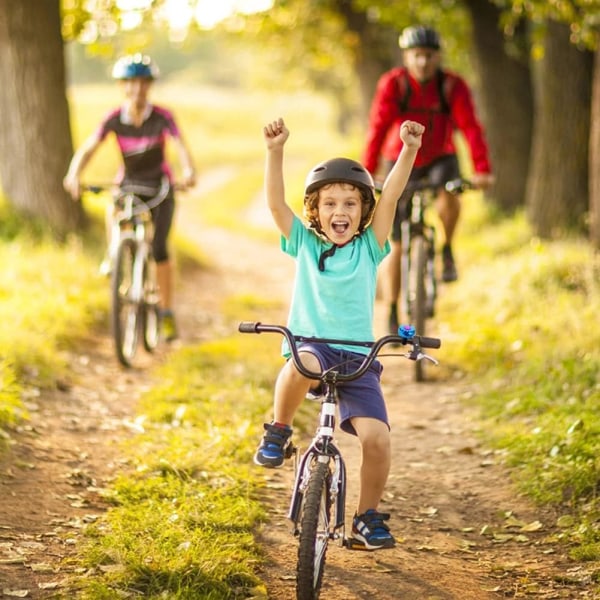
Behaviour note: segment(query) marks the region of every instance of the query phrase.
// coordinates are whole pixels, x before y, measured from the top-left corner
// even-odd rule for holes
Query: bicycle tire
[[[413,238],[411,245],[413,274],[412,283],[414,286],[414,299],[412,305],[412,313],[414,326],[418,335],[426,335],[427,301],[426,285],[427,267],[427,251],[425,239],[420,235]],[[424,381],[425,377],[423,361],[416,360],[414,364],[415,368],[415,379],[418,383]]]
[[[312,465],[308,484],[304,495],[300,523],[296,586],[297,600],[315,600],[319,597],[325,565],[327,547],[329,539],[330,509],[329,488],[330,471],[328,462],[314,461]]]
[[[150,353],[154,351],[158,345],[160,332],[160,318],[158,302],[158,292],[155,275],[153,270],[155,266],[152,262],[151,258],[147,256],[144,262],[143,277],[143,283],[144,289],[142,311],[141,315],[142,319],[141,327],[143,335],[143,344],[146,351]]]
[[[123,366],[130,367],[137,349],[139,333],[139,303],[131,299],[133,289],[135,261],[137,246],[136,241],[131,237],[125,237],[120,241],[117,251],[111,279],[112,311],[111,315],[113,336],[117,358]]]

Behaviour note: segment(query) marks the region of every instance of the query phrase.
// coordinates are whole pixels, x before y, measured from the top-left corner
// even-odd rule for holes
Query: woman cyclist
[[[172,114],[168,109],[151,104],[148,99],[149,91],[153,82],[160,74],[156,64],[147,56],[136,54],[120,58],[113,67],[112,77],[120,82],[124,95],[124,103],[106,115],[97,129],[74,154],[63,182],[65,188],[76,201],[81,195],[80,175],[99,147],[112,132],[115,136],[124,162],[117,178],[117,184],[146,190],[145,195],[148,200],[158,192],[164,175],[173,183],[172,171],[166,160],[165,153],[166,140],[169,136],[175,143],[182,167],[182,184],[185,188],[195,184],[195,170],[192,157]],[[172,269],[167,243],[174,212],[175,203],[172,185],[166,198],[152,210],[155,231],[153,243],[153,252],[157,267],[157,278],[159,287],[162,335],[167,342],[178,337],[172,305]],[[105,260],[100,270],[106,274],[110,273],[110,263]],[[148,195],[148,190],[157,190],[154,194]]]

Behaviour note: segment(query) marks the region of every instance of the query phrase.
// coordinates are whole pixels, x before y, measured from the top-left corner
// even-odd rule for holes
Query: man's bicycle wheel
[[[139,303],[135,297],[135,259],[137,246],[135,240],[131,238],[124,238],[119,245],[112,274],[111,288],[112,296],[112,329],[116,352],[119,362],[123,365],[129,367],[135,355],[138,343],[139,325]]]
[[[425,239],[420,235],[414,237],[411,243],[411,277],[410,286],[413,291],[414,295],[411,302],[411,312],[412,322],[418,335],[426,335],[427,302],[426,285],[427,263],[427,251]],[[421,382],[425,379],[423,361],[418,360],[414,362],[415,368],[415,381]]]
[[[329,541],[330,511],[329,488],[330,472],[328,463],[315,460],[311,467],[309,483],[304,494],[300,526],[297,571],[297,600],[315,600],[319,597],[325,564],[327,546]]]

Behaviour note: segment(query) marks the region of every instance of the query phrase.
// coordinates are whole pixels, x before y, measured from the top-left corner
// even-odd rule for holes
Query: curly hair
[[[318,206],[320,191],[323,189],[328,189],[335,185],[343,186],[344,189],[357,189],[360,193],[362,204],[362,211],[361,218],[357,232],[357,235],[362,233],[371,221],[375,207],[375,199],[371,190],[365,187],[343,182],[328,182],[305,196],[303,213],[311,228],[315,229],[319,234],[323,234],[320,222],[318,216]]]

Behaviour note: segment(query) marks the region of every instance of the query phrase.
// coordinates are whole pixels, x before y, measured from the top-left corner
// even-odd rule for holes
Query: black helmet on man
[[[117,60],[112,71],[112,78],[120,80],[126,80],[136,78],[150,79],[153,80],[158,78],[159,74],[159,69],[149,56],[136,53],[136,54],[124,56]]]
[[[440,50],[440,38],[438,32],[432,28],[424,26],[412,26],[404,29],[399,38],[399,45],[401,49],[408,49],[417,47],[428,48],[436,50]]]

